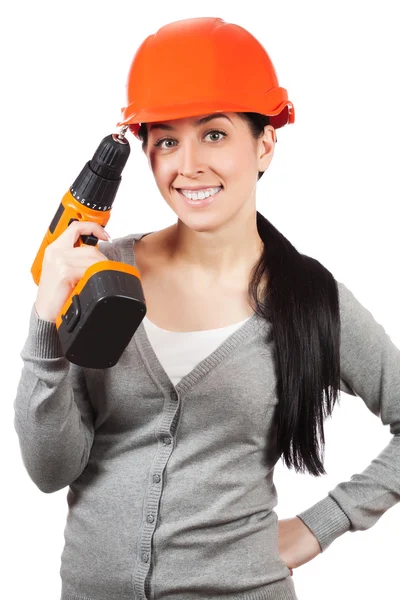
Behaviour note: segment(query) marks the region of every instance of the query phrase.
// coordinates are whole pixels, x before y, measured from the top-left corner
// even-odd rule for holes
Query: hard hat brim
[[[275,88],[274,92],[281,91],[280,96],[280,102],[272,104],[271,93],[263,94],[257,94],[257,98],[253,98],[253,101],[249,101],[249,98],[243,98],[243,103],[211,100],[199,101],[178,105],[153,108],[149,110],[140,107],[134,102],[121,110],[123,118],[117,123],[117,127],[128,125],[138,125],[130,128],[135,134],[141,123],[146,123],[178,119],[219,112],[256,112],[267,115],[271,117],[270,122],[273,127],[277,129],[289,123],[293,123],[295,118],[293,105],[287,98],[282,98],[287,91],[282,88]]]

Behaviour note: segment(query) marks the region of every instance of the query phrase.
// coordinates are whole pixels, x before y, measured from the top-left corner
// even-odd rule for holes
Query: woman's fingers
[[[52,246],[56,248],[64,248],[73,247],[81,235],[87,235],[92,234],[98,238],[106,241],[110,240],[108,235],[100,224],[90,221],[79,221],[77,220],[72,222],[62,234],[52,242],[49,247]]]
[[[65,231],[45,249],[40,280],[35,305],[39,317],[45,320],[56,322],[57,316],[74,288],[89,267],[94,264],[108,259],[100,252],[96,246],[85,245],[73,247],[80,235],[87,235],[92,234],[100,239],[108,240],[107,235],[100,224],[91,222],[76,221],[71,223]]]

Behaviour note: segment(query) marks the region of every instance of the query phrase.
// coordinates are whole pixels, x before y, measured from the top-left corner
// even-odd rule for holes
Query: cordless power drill
[[[71,362],[79,366],[96,369],[112,367],[116,364],[138,328],[146,313],[146,306],[139,271],[134,267],[124,263],[105,259],[88,268],[69,296],[56,319],[56,327],[65,357]],[[102,140],[91,160],[85,166],[63,198],[45,235],[31,269],[34,282],[39,285],[45,249],[75,220],[96,222],[105,227],[110,217],[111,208],[121,181],[121,175],[130,153],[130,146],[125,134],[128,127],[124,126],[118,134],[111,134]],[[97,246],[98,238],[91,234],[80,236],[74,247],[85,245]]]

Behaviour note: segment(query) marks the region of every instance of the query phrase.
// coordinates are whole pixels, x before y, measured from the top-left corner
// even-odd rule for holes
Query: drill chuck
[[[102,140],[94,154],[92,159],[88,161],[70,188],[71,195],[81,204],[93,210],[102,211],[109,211],[111,208],[119,187],[121,180],[121,175],[130,154],[130,145],[123,135],[112,134],[107,136]]]

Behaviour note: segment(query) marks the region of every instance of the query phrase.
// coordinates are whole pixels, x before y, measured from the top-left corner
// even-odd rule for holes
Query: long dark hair
[[[271,323],[269,342],[273,342],[274,361],[277,385],[276,390],[278,401],[276,409],[277,427],[277,450],[288,468],[293,466],[296,472],[308,472],[315,476],[326,474],[322,460],[325,443],[323,420],[333,412],[335,402],[339,400],[340,378],[340,320],[338,286],[332,274],[317,260],[298,251],[261,213],[257,211],[257,229],[263,244],[263,252],[252,272],[248,290],[253,309]],[[248,124],[252,136],[257,139],[263,135],[265,126],[269,124],[269,117],[256,112],[235,113]],[[144,122],[138,132],[144,151],[147,145],[147,128]],[[267,285],[263,296],[259,292],[259,283],[267,275]],[[258,172],[258,181],[264,173]]]

